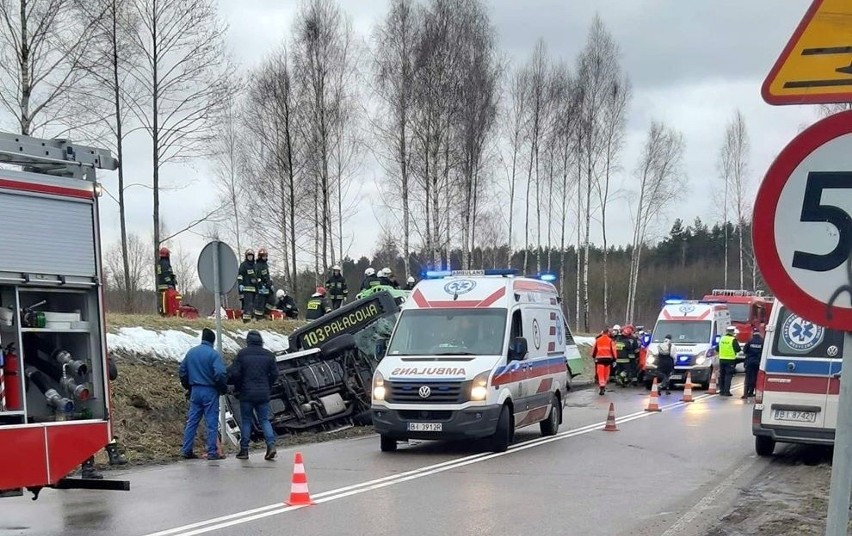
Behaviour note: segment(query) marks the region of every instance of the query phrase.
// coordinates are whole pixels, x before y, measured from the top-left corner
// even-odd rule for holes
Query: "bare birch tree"
[[[719,154],[719,168],[721,177],[724,183],[723,207],[725,228],[725,287],[728,283],[728,238],[729,209],[733,208],[733,215],[736,219],[736,227],[738,231],[739,274],[739,288],[743,290],[745,273],[743,229],[746,223],[749,205],[748,196],[748,165],[750,146],[744,119],[742,114],[738,109],[726,128],[724,141]]]
[[[684,143],[682,134],[658,122],[654,122],[650,127],[635,173],[638,189],[635,208],[632,215],[633,227],[628,295],[625,323],[632,321],[634,317],[642,251],[655,224],[663,220],[672,208],[676,199],[683,196],[686,181],[683,172]]]
[[[139,31],[134,34],[133,39],[141,57],[138,68],[134,69],[134,77],[143,89],[144,99],[133,104],[134,111],[152,141],[152,162],[153,220],[155,251],[161,241],[160,218],[161,169],[168,163],[181,161],[209,151],[209,143],[216,133],[216,122],[232,88],[231,67],[224,50],[225,27],[219,20],[213,0],[135,0],[134,6],[139,22]]]
[[[213,145],[213,160],[215,176],[215,182],[222,205],[226,207],[225,220],[228,233],[235,241],[238,252],[242,252],[241,220],[244,203],[245,183],[240,176],[241,172],[244,147],[244,140],[239,103],[234,95],[229,95],[222,111],[221,121]]]
[[[509,144],[509,153],[501,152],[501,155],[507,156],[509,161],[504,163],[507,176],[509,204],[508,211],[508,259],[511,264],[514,248],[514,240],[515,202],[518,172],[522,164],[522,157],[521,152],[525,144],[527,128],[526,124],[527,116],[526,108],[527,104],[528,73],[526,69],[520,68],[509,71],[508,88],[509,95],[503,114],[503,128]]]
[[[107,286],[120,290],[122,294],[131,296],[131,301],[124,304],[124,313],[131,313],[136,312],[137,303],[136,296],[142,290],[150,287],[150,254],[148,244],[138,235],[131,233],[127,237],[126,253],[121,243],[116,244],[106,250],[104,258],[105,269],[107,276]]]

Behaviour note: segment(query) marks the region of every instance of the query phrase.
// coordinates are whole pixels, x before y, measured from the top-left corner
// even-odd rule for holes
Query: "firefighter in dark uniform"
[[[268,254],[266,248],[260,248],[257,255],[257,259],[255,263],[255,270],[257,277],[257,294],[255,298],[253,315],[255,320],[263,320],[268,312],[273,308],[273,302],[274,290],[268,264]]]
[[[170,250],[166,247],[161,247],[159,251],[159,260],[157,266],[157,287],[159,300],[158,301],[158,313],[162,316],[166,316],[167,312],[167,291],[176,289],[176,279],[170,263]]]
[[[331,302],[333,310],[337,310],[348,297],[348,289],[346,281],[342,275],[342,271],[339,265],[332,266],[332,275],[325,283],[325,287],[327,288]]]
[[[613,330],[615,333],[614,341],[617,354],[616,357],[616,369],[615,373],[616,379],[616,383],[623,387],[631,383],[632,368],[631,357],[635,352],[633,338],[624,333],[619,325],[614,325]]]
[[[362,283],[361,287],[361,291],[370,289],[380,285],[381,281],[372,267],[368,267],[365,271],[365,277]]]
[[[246,249],[244,260],[240,265],[237,278],[238,289],[242,304],[242,318],[244,323],[250,322],[252,318],[256,295],[258,281],[254,251],[251,249]]]
[[[409,291],[413,290],[414,286],[415,286],[416,282],[415,278],[412,276],[407,277],[407,282],[405,287],[404,290]]]
[[[276,290],[276,308],[283,312],[284,315],[288,318],[293,319],[297,318],[299,312],[295,300],[289,295],[287,291],[283,289]]]
[[[306,320],[315,320],[320,318],[331,311],[331,307],[326,297],[326,289],[323,287],[317,287],[316,291],[307,302],[306,307]]]

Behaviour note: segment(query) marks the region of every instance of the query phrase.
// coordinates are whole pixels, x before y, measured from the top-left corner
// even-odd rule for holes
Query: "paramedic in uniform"
[[[617,352],[614,341],[610,336],[606,328],[596,339],[592,351],[592,357],[596,366],[596,375],[599,387],[599,395],[604,395],[606,391],[606,385],[609,380],[611,367],[616,358]]]
[[[730,397],[732,394],[730,390],[732,380],[735,370],[737,354],[742,350],[735,336],[735,326],[727,326],[725,335],[720,338],[718,353],[719,357],[721,384],[720,389],[720,396]]]
[[[257,284],[258,282],[254,252],[252,249],[246,249],[244,259],[239,268],[237,279],[239,293],[242,303],[242,319],[244,323],[250,322],[252,318],[257,290]]]
[[[754,397],[764,340],[758,329],[754,329],[751,340],[746,344],[743,351],[745,355],[744,365],[746,377],[745,382],[744,393],[741,398],[746,400],[750,397]]]
[[[159,260],[157,266],[157,287],[159,299],[158,302],[158,313],[162,316],[166,316],[167,312],[166,298],[168,290],[172,290],[176,289],[176,279],[170,263],[170,250],[166,247],[161,247],[159,251]]]

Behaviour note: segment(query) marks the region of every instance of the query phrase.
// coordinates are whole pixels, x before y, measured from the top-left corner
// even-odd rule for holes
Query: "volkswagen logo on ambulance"
[[[424,399],[429,398],[431,394],[431,390],[429,386],[424,385],[420,387],[418,392],[420,397]]]

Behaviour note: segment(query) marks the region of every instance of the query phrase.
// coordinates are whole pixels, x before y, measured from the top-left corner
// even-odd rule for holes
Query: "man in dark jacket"
[[[158,301],[158,313],[162,316],[166,316],[168,311],[167,302],[167,291],[176,289],[176,279],[170,263],[170,250],[166,247],[161,247],[159,251],[159,260],[157,266],[157,288],[159,300]]]
[[[759,331],[755,329],[752,334],[752,337],[743,350],[745,357],[744,364],[746,377],[745,382],[744,393],[741,398],[744,399],[755,396],[755,392],[759,367],[760,363],[764,340]]]
[[[361,287],[361,291],[370,289],[380,285],[381,283],[380,279],[377,275],[375,270],[371,267],[368,267],[365,271],[365,277],[362,283]]]
[[[276,291],[276,308],[283,312],[286,317],[292,319],[297,319],[299,311],[295,301],[283,288]]]
[[[320,318],[331,311],[331,306],[326,298],[326,289],[323,287],[317,287],[316,291],[307,302],[306,307],[306,320],[315,320]]]
[[[263,347],[262,337],[257,331],[251,330],[247,335],[247,346],[239,351],[229,370],[229,383],[234,384],[240,404],[241,421],[240,426],[241,434],[240,449],[237,459],[249,459],[248,451],[253,419],[255,415],[263,431],[267,447],[265,460],[272,460],[276,457],[275,436],[269,418],[271,390],[278,376],[278,370],[274,355]]]
[[[615,372],[616,376],[616,383],[623,387],[627,386],[630,383],[632,370],[631,357],[635,352],[633,339],[622,331],[621,326],[617,325],[612,328],[616,334],[613,340],[617,351]]]
[[[244,323],[250,322],[252,318],[257,290],[258,279],[257,275],[254,251],[248,248],[245,252],[244,260],[241,264],[238,271],[237,281],[239,294],[242,302],[242,319]]]
[[[659,387],[661,389],[665,389],[667,395],[671,394],[670,378],[674,370],[674,361],[672,340],[672,336],[667,334],[663,342],[658,345],[658,354],[656,358],[656,365],[661,381]]]
[[[342,274],[342,268],[338,265],[332,266],[332,274],[329,279],[325,282],[325,286],[329,294],[333,310],[338,309],[346,299],[348,296],[348,289],[346,281]]]
[[[257,259],[255,263],[255,271],[257,278],[257,294],[255,298],[253,314],[255,320],[264,320],[267,312],[273,308],[273,299],[274,287],[272,282],[268,264],[268,254],[266,248],[260,248],[257,255]]]
[[[198,426],[202,417],[206,420],[207,432],[208,460],[224,459],[224,455],[219,455],[217,446],[219,409],[219,396],[227,393],[227,372],[222,357],[213,347],[215,340],[215,332],[205,327],[202,332],[202,343],[188,351],[179,368],[179,376],[182,386],[190,392],[190,405],[185,429],[181,456],[186,459],[197,458],[192,449]]]

